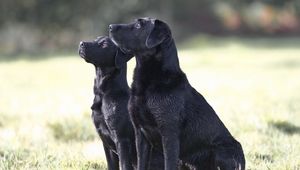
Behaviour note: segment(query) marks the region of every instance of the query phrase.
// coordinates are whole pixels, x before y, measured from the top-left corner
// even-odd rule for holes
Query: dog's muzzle
[[[85,45],[83,41],[82,40],[79,44],[79,49],[78,50],[80,57],[85,58]]]

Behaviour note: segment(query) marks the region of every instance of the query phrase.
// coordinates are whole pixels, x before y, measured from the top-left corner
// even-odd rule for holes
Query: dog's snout
[[[109,31],[111,32],[117,30],[118,26],[115,24],[110,24],[109,27]]]

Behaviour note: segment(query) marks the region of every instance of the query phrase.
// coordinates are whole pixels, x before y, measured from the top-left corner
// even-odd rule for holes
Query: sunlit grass
[[[208,101],[214,108],[222,120],[232,133],[241,143],[245,151],[247,163],[247,169],[256,170],[300,170],[300,77],[300,48],[267,48],[251,46],[233,42],[223,46],[197,46],[180,50],[179,55],[182,68],[188,76],[190,82]],[[18,60],[0,63],[0,169],[105,169],[105,158],[101,142],[98,138],[90,117],[90,108],[93,98],[92,85],[93,87],[94,68],[78,57],[57,56],[43,60]],[[129,62],[128,81],[131,82],[134,60]]]

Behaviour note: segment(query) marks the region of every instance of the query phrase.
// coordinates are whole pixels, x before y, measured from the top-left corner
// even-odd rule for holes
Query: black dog
[[[107,37],[98,37],[95,41],[89,42],[80,42],[79,55],[89,63],[92,63],[96,69],[96,77],[94,81],[94,91],[95,97],[92,107],[92,117],[98,133],[102,140],[106,156],[108,167],[109,170],[118,170],[120,165],[122,170],[130,170],[136,167],[136,163],[137,161],[136,156],[134,132],[132,124],[130,121],[127,106],[129,98],[129,89],[126,78],[126,63],[133,55],[126,55]],[[153,160],[151,166],[153,170],[163,169],[163,155],[157,152],[152,156]]]
[[[95,41],[89,42],[80,42],[79,55],[89,63],[92,63],[96,69],[96,77],[94,81],[94,93],[95,95],[93,104],[91,108],[93,121],[99,135],[102,139],[107,161],[108,169],[113,170],[119,169],[119,159],[121,169],[125,170],[129,170],[133,169],[131,155],[135,154],[134,145],[131,144],[134,139],[134,134],[132,126],[130,122],[127,107],[129,96],[129,89],[126,78],[126,61],[129,57],[123,54],[112,42],[108,37],[98,37]]]
[[[155,147],[163,150],[165,170],[173,170],[177,169],[177,163],[183,164],[187,166],[191,169],[202,170],[245,170],[245,161],[243,151],[239,142],[235,140],[214,111],[201,94],[198,93],[189,83],[185,75],[180,68],[177,54],[177,50],[169,28],[167,24],[159,20],[144,18],[129,24],[113,24],[109,26],[110,36],[113,40],[122,50],[135,55],[137,64],[134,73],[131,94],[129,102],[129,113],[134,125],[137,145],[138,165],[138,170],[143,170],[147,168],[146,162],[149,158],[149,154],[151,150],[151,145]]]

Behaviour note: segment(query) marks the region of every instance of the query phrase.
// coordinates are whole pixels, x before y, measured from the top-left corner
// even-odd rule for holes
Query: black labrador
[[[134,130],[130,120],[127,108],[129,97],[129,87],[127,83],[126,74],[127,61],[133,56],[131,55],[126,55],[113,43],[109,37],[103,36],[104,37],[99,37],[95,40],[90,42],[80,42],[79,49],[79,55],[86,60],[86,62],[93,64],[96,69],[96,76],[94,82],[94,93],[95,95],[92,107],[92,116],[97,132],[102,140],[107,160],[108,170],[118,170],[119,166],[123,170],[129,170],[136,169],[136,164],[137,160],[136,155]],[[163,155],[157,152],[153,157],[153,163],[150,165],[153,170],[163,169]]]
[[[164,158],[164,170],[176,170],[178,163],[188,166],[189,169],[202,170],[245,170],[245,161],[242,147],[239,142],[235,140],[212,108],[207,102],[202,95],[197,92],[189,83],[184,73],[180,68],[177,54],[177,50],[168,25],[160,20],[148,18],[141,18],[132,23],[126,24],[113,24],[109,26],[110,36],[112,39],[122,50],[135,55],[137,64],[135,68],[129,104],[129,111],[131,119],[134,125],[137,145],[138,165],[138,170],[143,170],[147,169],[147,163],[152,147],[163,150]]]

